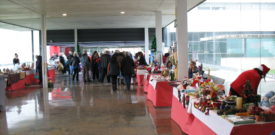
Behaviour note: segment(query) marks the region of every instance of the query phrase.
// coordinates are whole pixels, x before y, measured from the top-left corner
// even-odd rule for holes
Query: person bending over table
[[[260,82],[262,78],[265,78],[266,74],[269,72],[270,68],[263,64],[262,63],[260,67],[245,71],[238,76],[236,80],[232,82],[230,86],[231,86],[230,91],[230,95],[236,95],[240,97],[244,97],[245,96],[244,93],[246,82],[247,84],[248,80],[251,86],[252,94],[257,95],[257,90]]]

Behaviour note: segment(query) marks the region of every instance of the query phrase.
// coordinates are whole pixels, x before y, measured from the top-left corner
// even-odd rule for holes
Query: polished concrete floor
[[[75,82],[71,81],[68,76],[58,76],[53,89],[44,90],[36,87],[34,87],[14,92],[7,93],[6,112],[0,112],[0,135],[181,135],[183,134],[175,123],[170,118],[170,108],[154,108],[151,102],[146,100],[146,95],[143,94],[143,87],[132,87],[131,91],[125,90],[124,86],[121,86],[117,92],[111,92],[111,84],[91,83]]]

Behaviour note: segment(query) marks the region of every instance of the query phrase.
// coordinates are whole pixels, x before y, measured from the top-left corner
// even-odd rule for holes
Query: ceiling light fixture
[[[62,16],[65,17],[67,16],[67,13],[63,13]]]
[[[125,11],[121,11],[120,14],[125,14]]]

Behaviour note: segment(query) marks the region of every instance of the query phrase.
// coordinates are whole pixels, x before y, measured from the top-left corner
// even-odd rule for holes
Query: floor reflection
[[[125,86],[119,86],[119,92],[111,92],[111,84],[89,83],[85,84],[80,82],[72,82],[67,76],[62,76],[57,79],[53,89],[43,89],[25,90],[20,92],[16,92],[9,96],[6,108],[6,113],[0,113],[1,135],[32,135],[84,135],[88,134],[103,135],[155,135],[156,133],[160,135],[180,135],[181,131],[177,134],[177,126],[170,121],[170,113],[167,109],[163,111],[154,108],[151,104],[147,102],[144,96],[142,87],[134,87],[135,90],[129,91],[125,90]],[[152,123],[150,116],[152,116],[154,122]]]
[[[152,119],[154,126],[155,124],[157,134],[160,135],[185,135],[181,130],[179,126],[170,118],[171,112],[171,108],[156,108],[154,107],[152,102],[147,100],[146,103],[147,108],[150,115]]]

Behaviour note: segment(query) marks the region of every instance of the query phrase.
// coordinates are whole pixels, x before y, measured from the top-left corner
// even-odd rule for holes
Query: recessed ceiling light
[[[121,11],[120,14],[125,14],[125,11]]]
[[[67,16],[67,13],[63,13],[62,16],[65,17]]]

